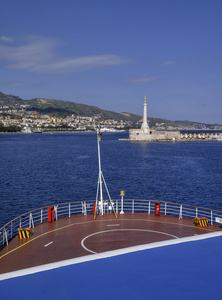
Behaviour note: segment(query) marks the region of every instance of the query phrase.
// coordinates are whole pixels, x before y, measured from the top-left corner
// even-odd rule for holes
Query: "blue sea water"
[[[97,141],[96,133],[57,133],[53,134],[0,134],[0,227],[12,219],[28,211],[45,206],[60,203],[95,199],[96,195],[98,175],[98,164]],[[120,190],[125,190],[126,199],[148,199],[195,205],[210,208],[222,211],[222,142],[191,142],[187,144],[183,142],[167,143],[140,143],[117,140],[129,137],[127,132],[119,133],[104,133],[100,144],[101,150],[102,170],[112,199],[120,199]]]

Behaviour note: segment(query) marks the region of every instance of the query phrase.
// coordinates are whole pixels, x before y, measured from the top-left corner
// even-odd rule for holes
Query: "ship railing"
[[[160,205],[160,215],[178,217],[176,218],[182,219],[207,218],[210,225],[221,225],[217,222],[222,222],[222,212],[201,207],[187,205],[177,203],[153,200],[129,199],[124,199],[122,208],[121,199],[112,200],[112,205],[110,204],[110,200],[104,200],[103,212],[106,214],[112,213],[114,207],[117,214],[124,212],[132,214],[138,213],[150,215],[151,214],[155,214],[156,210],[156,205]],[[37,225],[48,221],[48,206],[46,206],[26,213],[14,219],[1,228],[0,229],[0,250],[5,245],[7,245],[10,240],[18,234],[18,228],[33,228]],[[62,218],[70,217],[80,215],[87,215],[93,213],[93,204],[96,200],[86,200],[88,201],[71,202],[52,205],[51,208],[53,211],[55,220]]]

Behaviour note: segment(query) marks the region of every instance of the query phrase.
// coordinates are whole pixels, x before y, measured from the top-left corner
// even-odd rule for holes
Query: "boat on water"
[[[176,299],[179,293],[182,299],[196,295],[206,297],[206,276],[210,297],[222,294],[219,285],[222,262],[220,251],[222,244],[222,212],[215,210],[181,204],[152,200],[130,199],[124,199],[125,194],[121,190],[120,199],[111,199],[101,168],[100,151],[101,132],[97,133],[99,173],[96,199],[87,201],[63,203],[37,209],[24,214],[14,219],[0,229],[0,283],[1,295],[10,298],[17,297],[39,299],[59,299],[63,298],[70,299],[74,297],[78,299],[100,299],[104,298],[113,299],[147,299],[148,294],[152,299],[163,299],[163,295]],[[107,193],[106,199],[103,192],[104,186]]]

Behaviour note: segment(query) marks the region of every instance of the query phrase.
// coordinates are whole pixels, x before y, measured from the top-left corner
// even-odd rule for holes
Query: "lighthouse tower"
[[[143,118],[143,122],[141,128],[144,132],[144,133],[148,133],[148,131],[149,127],[147,121],[147,107],[146,96],[144,96],[144,107]]]

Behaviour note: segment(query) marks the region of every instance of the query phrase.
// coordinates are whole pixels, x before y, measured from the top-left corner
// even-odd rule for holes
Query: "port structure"
[[[106,184],[105,179],[102,172],[101,168],[101,164],[100,147],[101,137],[102,133],[97,128],[97,137],[98,155],[98,159],[99,171],[97,189],[96,200],[96,204],[94,212],[94,219],[96,219],[98,213],[103,216],[104,214],[105,205],[109,207],[109,210],[112,210],[116,218],[117,218],[116,211],[115,213],[114,205],[110,196],[107,185]],[[108,202],[106,199],[104,202],[103,193],[103,182],[109,199]]]

